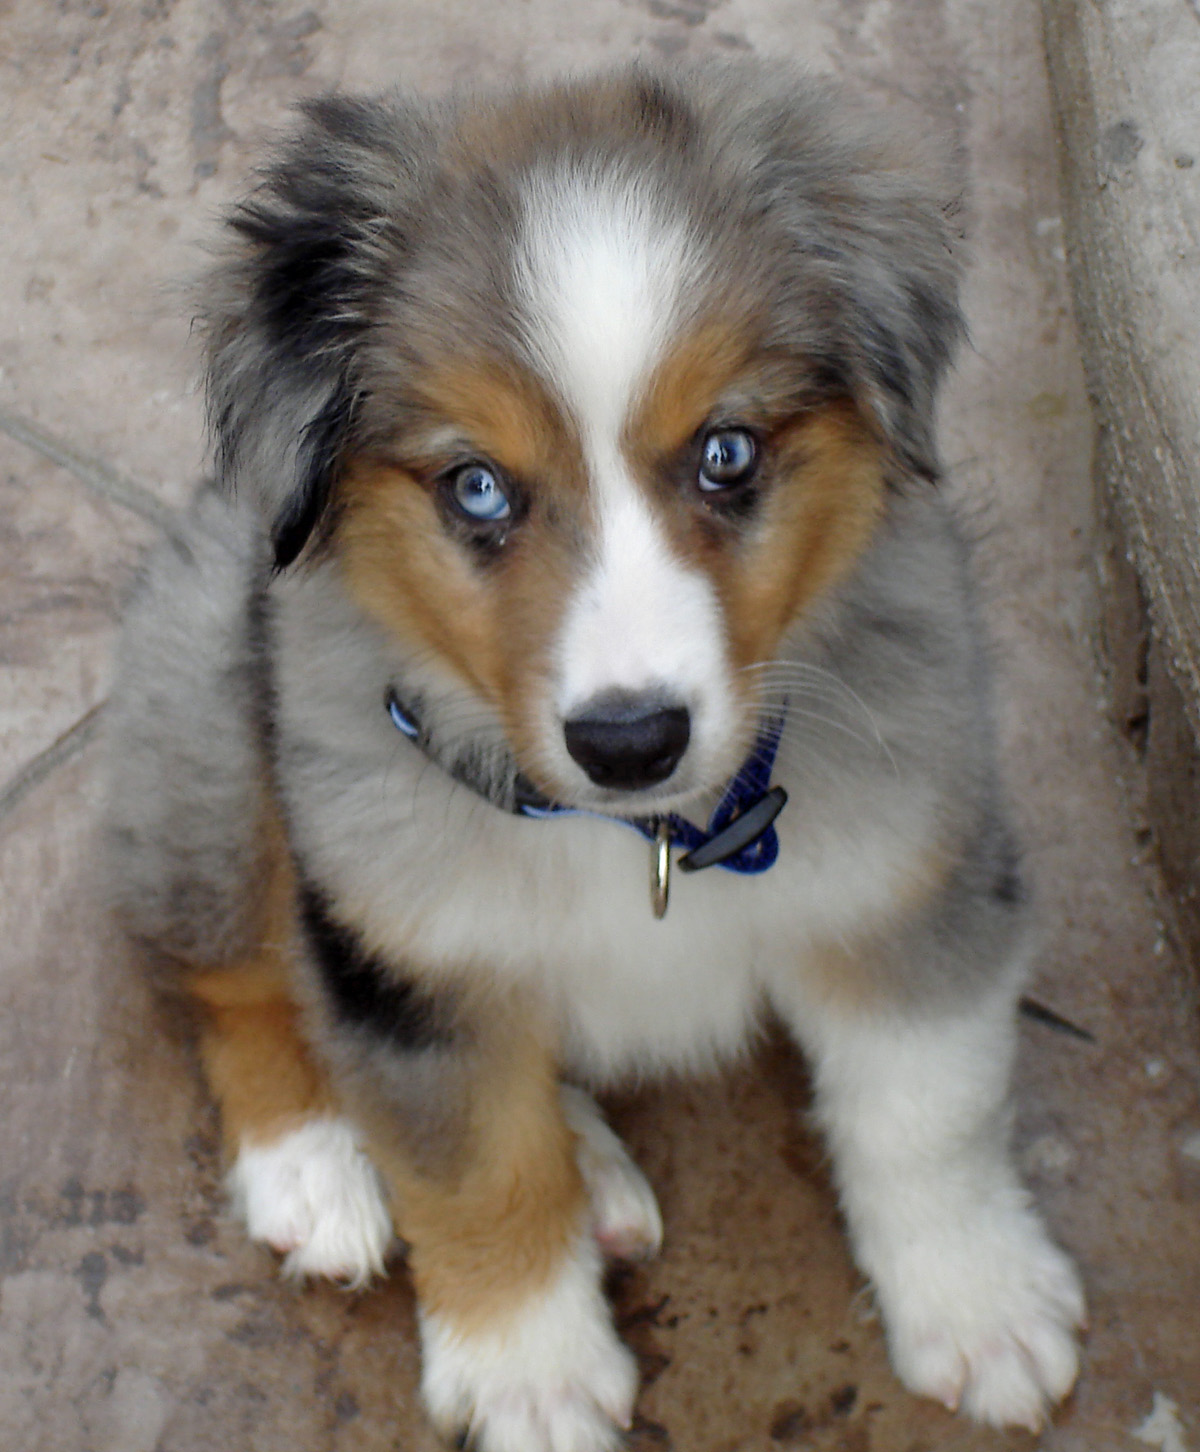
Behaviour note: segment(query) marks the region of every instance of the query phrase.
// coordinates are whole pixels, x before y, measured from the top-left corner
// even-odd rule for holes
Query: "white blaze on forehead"
[[[729,683],[721,610],[708,576],[678,558],[623,453],[624,435],[644,386],[689,315],[689,297],[702,275],[701,251],[683,219],[669,214],[643,181],[567,170],[536,176],[527,188],[516,275],[523,306],[523,335],[534,361],[578,427],[597,526],[591,564],[568,607],[559,640],[555,709],[566,718],[601,693],[654,691],[687,705],[692,712],[693,756],[702,760],[721,746]]]
[[[526,185],[521,235],[516,258],[516,282],[523,303],[525,340],[535,361],[573,415],[588,447],[617,440],[633,400],[676,327],[690,278],[697,274],[697,251],[682,217],[670,217],[644,180],[565,168],[535,174]]]
[[[615,690],[637,693],[659,692],[687,706],[702,720],[710,718],[728,687],[721,612],[710,581],[702,572],[686,568],[673,554],[650,512],[632,487],[623,491],[612,489],[603,511],[595,564],[580,583],[566,613],[560,638],[557,704],[565,719],[599,695]]]

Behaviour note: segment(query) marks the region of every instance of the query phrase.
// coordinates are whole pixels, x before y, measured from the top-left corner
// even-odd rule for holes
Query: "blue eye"
[[[755,438],[746,430],[737,427],[712,430],[703,441],[698,479],[699,488],[706,492],[720,491],[746,482],[754,474],[758,460],[758,450]]]
[[[470,519],[483,523],[496,523],[509,518],[512,513],[512,506],[498,479],[496,472],[482,464],[474,463],[463,466],[451,477],[450,486],[455,503]]]

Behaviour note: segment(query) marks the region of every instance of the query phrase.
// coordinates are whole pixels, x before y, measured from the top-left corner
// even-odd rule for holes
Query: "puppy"
[[[671,75],[632,70],[529,92],[436,101],[321,99],[228,222],[228,245],[203,298],[216,478],[148,567],[128,619],[112,716],[109,828],[117,910],[131,935],[198,1007],[203,1064],[222,1113],[233,1197],[251,1235],[286,1254],[285,1269],[362,1283],[381,1270],[394,1233],[404,1242],[420,1305],[424,1400],[437,1427],[491,1452],[602,1452],[630,1425],[636,1378],[601,1291],[603,1254],[652,1254],[661,1232],[653,1194],[582,1089],[737,1055],[771,1013],[808,1054],[853,1251],[877,1296],[895,1369],[907,1386],[986,1422],[1034,1427],[1074,1383],[1082,1299],[1075,1271],[1047,1236],[1008,1160],[1005,1117],[1017,998],[1029,961],[1026,897],[997,771],[986,659],[964,541],[937,486],[934,397],[962,328],[945,214],[895,143],[823,85],[782,70],[734,67]]]

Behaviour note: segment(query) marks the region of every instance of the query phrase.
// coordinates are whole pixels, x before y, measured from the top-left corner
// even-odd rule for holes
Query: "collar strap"
[[[779,842],[773,823],[788,801],[782,786],[769,786],[783,726],[783,716],[771,719],[763,727],[750,754],[721,797],[704,830],[677,814],[636,818],[619,817],[566,806],[547,798],[520,771],[511,771],[506,790],[476,775],[467,762],[441,760],[412,702],[402,702],[395,689],[390,687],[384,700],[393,725],[458,782],[513,815],[542,820],[557,816],[588,815],[629,827],[653,844],[665,835],[671,846],[684,852],[675,865],[687,873],[716,865],[747,876],[767,871],[778,858]]]

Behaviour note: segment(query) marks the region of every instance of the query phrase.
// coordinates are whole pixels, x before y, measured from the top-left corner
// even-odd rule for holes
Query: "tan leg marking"
[[[193,992],[207,1007],[199,1046],[208,1084],[220,1107],[225,1140],[232,1145],[269,1141],[310,1118],[335,1112],[335,1103],[327,1078],[314,1059],[301,1033],[298,1012],[285,987],[274,983],[265,974],[248,983],[244,964],[231,971],[242,975],[236,986],[241,1001],[217,1005],[211,998],[229,984],[223,973],[205,973],[200,984],[193,980]],[[254,988],[262,996],[255,1001],[248,996]]]
[[[391,1190],[398,1232],[409,1245],[409,1263],[423,1307],[466,1333],[489,1328],[549,1284],[586,1225],[586,1201],[572,1134],[562,1113],[556,1067],[545,1041],[523,1014],[505,1012],[491,1005],[483,1043],[477,1039],[465,1052],[471,1056],[465,1095],[466,1127],[458,1154],[442,1174],[415,1168],[385,1110],[356,1102],[353,1107],[367,1134],[370,1152]]]
[[[290,984],[287,962],[292,925],[292,885],[281,843],[263,907],[258,950],[235,963],[191,972],[183,981],[186,990],[201,1010],[200,1054],[207,1081],[220,1109],[225,1142],[233,1151],[242,1144],[268,1142],[309,1119],[336,1110],[330,1082],[308,1046]]]

